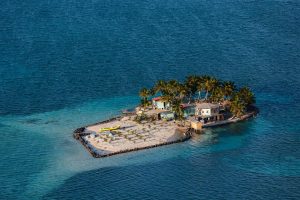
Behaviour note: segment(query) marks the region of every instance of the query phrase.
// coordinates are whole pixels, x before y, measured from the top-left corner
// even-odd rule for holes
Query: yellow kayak
[[[99,131],[99,132],[108,131],[116,130],[120,128],[120,125],[118,126],[107,128],[101,128]]]

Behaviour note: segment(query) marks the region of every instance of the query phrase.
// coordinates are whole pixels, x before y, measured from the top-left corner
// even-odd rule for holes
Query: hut
[[[170,103],[165,100],[161,97],[156,97],[152,99],[152,104],[155,109],[169,110],[168,109],[170,108]]]
[[[196,108],[196,112],[195,114],[197,117],[199,122],[200,121],[203,123],[218,121],[224,120],[224,118],[223,114],[220,113],[220,106],[219,104],[207,103],[200,103],[202,104],[198,104]]]
[[[191,123],[191,128],[196,131],[203,129],[202,128],[203,123],[202,125],[202,123],[196,120],[192,120]]]
[[[183,111],[183,116],[186,118],[190,116],[194,116],[196,111],[196,105],[194,104],[181,104],[181,107]]]

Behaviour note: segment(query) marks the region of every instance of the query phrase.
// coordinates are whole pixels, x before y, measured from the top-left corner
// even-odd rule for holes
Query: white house
[[[164,100],[160,97],[155,97],[157,98],[153,98],[152,101],[152,105],[157,109],[169,109],[170,107],[170,106],[169,102],[168,102]]]
[[[220,111],[220,107],[219,104],[205,103],[200,103],[202,104],[198,104],[196,108],[196,112],[195,115],[200,116],[207,117],[214,116],[218,115]]]

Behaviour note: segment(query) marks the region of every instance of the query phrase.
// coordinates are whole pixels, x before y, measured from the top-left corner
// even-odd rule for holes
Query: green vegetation
[[[144,107],[150,105],[151,102],[149,102],[148,98],[153,95],[150,94],[152,94],[151,91],[146,88],[142,88],[139,93],[139,95],[141,98],[141,105]]]
[[[136,115],[134,119],[134,121],[138,122],[136,123],[141,123],[143,121],[148,121],[149,119],[148,115],[147,115],[144,113],[140,114],[142,115]]]
[[[191,75],[187,77],[184,82],[180,82],[176,80],[171,80],[167,81],[161,80],[157,81],[153,88],[149,89],[145,88],[141,89],[140,93],[141,101],[141,105],[144,107],[151,105],[151,101],[147,100],[152,96],[159,95],[165,100],[170,103],[172,109],[176,115],[176,119],[183,120],[183,111],[181,107],[181,103],[190,103],[194,101],[201,101],[213,103],[221,103],[229,105],[231,114],[238,117],[244,114],[251,105],[255,103],[255,97],[253,92],[248,87],[244,87],[240,88],[236,87],[235,83],[231,81],[223,81],[215,78],[215,77],[206,75],[202,76]]]

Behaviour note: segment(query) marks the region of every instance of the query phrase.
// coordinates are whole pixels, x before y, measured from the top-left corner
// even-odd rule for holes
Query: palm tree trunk
[[[206,92],[205,100],[207,100],[208,96],[208,89]]]
[[[198,100],[200,100],[201,95],[201,91],[198,91]]]

